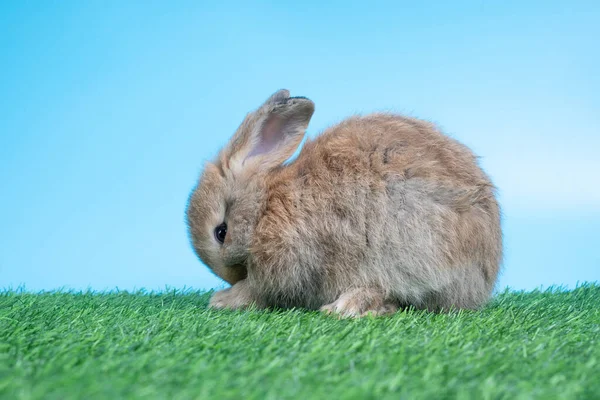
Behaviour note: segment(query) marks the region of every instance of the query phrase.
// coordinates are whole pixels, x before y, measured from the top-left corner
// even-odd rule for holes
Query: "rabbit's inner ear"
[[[242,164],[258,162],[262,168],[271,168],[280,165],[294,153],[304,137],[306,129],[314,112],[314,102],[304,98],[291,98],[283,105],[278,106],[266,115],[256,126],[251,141],[250,148]]]
[[[277,147],[279,143],[284,141],[286,136],[284,131],[286,122],[280,115],[270,115],[263,124],[263,125],[258,134],[258,140],[246,158],[268,153]]]

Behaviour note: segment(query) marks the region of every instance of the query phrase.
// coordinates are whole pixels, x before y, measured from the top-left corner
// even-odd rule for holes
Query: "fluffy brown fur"
[[[458,308],[476,309],[487,301],[496,281],[502,256],[500,215],[494,187],[468,148],[441,133],[430,123],[397,115],[379,114],[349,118],[306,143],[296,160],[284,165],[300,144],[314,110],[314,104],[306,98],[290,98],[287,90],[281,90],[270,97],[260,108],[249,114],[216,160],[206,165],[199,182],[189,200],[187,219],[194,248],[201,260],[233,287],[215,293],[209,305],[216,308],[271,307],[302,307],[349,316],[389,314],[406,305],[436,311]],[[214,229],[223,222],[227,222],[228,230],[223,245],[215,239]]]

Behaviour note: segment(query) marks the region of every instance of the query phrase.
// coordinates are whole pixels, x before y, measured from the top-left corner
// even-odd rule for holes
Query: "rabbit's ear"
[[[268,110],[264,118],[257,125],[252,142],[252,149],[245,159],[247,160],[252,157],[261,157],[271,159],[275,159],[284,158],[279,162],[284,162],[286,158],[290,157],[295,151],[305,135],[305,131],[314,112],[314,103],[306,98],[289,98],[277,103],[272,109]]]
[[[232,140],[228,163],[234,173],[251,168],[269,169],[280,165],[294,153],[304,137],[306,129],[314,112],[314,103],[309,99],[302,97],[294,97],[290,98],[288,90],[280,90],[274,94],[254,113],[248,116]]]

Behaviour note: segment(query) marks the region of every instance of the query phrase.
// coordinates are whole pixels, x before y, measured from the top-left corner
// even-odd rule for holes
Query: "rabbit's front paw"
[[[226,308],[231,309],[237,309],[246,308],[252,305],[257,305],[251,293],[245,280],[242,280],[233,285],[231,288],[225,289],[214,293],[209,302],[209,308],[222,309]]]
[[[398,310],[398,306],[392,302],[386,301],[383,294],[379,291],[372,289],[364,288],[366,289],[355,289],[343,294],[335,301],[320,308],[320,310],[328,314],[336,314],[342,317],[361,317],[369,315],[376,316],[389,315],[394,313]]]

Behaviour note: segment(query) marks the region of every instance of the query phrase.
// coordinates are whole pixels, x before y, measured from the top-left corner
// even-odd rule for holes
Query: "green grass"
[[[206,310],[209,294],[168,292],[160,294],[28,293],[0,292],[0,397],[10,399],[128,398],[195,399],[225,398],[248,399],[302,399],[397,398],[416,399],[446,398],[509,399],[600,398],[600,285],[586,284],[572,291],[554,289],[542,292],[505,292],[499,295],[482,311],[436,315],[424,312],[404,311],[390,318],[369,318],[358,320],[340,320],[303,310],[234,312]]]

